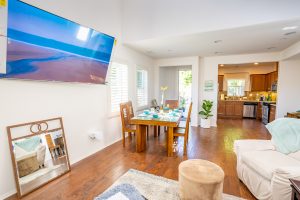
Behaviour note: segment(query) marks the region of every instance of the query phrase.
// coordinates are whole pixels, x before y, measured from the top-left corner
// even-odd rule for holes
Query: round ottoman
[[[179,193],[181,199],[198,200],[221,200],[222,198],[223,187],[224,173],[222,169],[217,165],[211,162],[205,160],[195,159],[187,160],[179,164]]]

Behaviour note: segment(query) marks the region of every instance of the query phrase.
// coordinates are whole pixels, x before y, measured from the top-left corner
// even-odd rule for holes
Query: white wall
[[[286,60],[279,62],[279,68],[278,87],[277,104],[276,117],[283,117],[285,116],[287,112],[294,112],[298,110],[300,110],[300,93],[299,91],[300,81],[299,77],[300,73],[300,59],[295,59],[297,60],[291,59],[293,60]]]
[[[178,0],[126,0],[124,3],[124,29],[126,41],[136,41],[146,39],[172,36],[177,35],[187,35],[195,33],[220,30],[238,27],[242,27],[271,22],[299,18],[300,14],[298,9],[300,6],[300,1],[296,0],[287,0],[283,1],[265,0],[264,1],[258,0],[245,1],[237,0],[226,1],[214,0],[190,0],[186,1]]]
[[[61,83],[11,80],[0,80],[0,111],[0,155],[1,159],[0,166],[0,199],[4,198],[16,192],[12,167],[7,139],[6,126],[21,123],[61,116],[64,120],[65,129],[71,164],[74,163],[121,139],[120,120],[118,116],[112,117],[109,112],[109,86],[101,85],[70,83]],[[59,1],[45,0],[41,1],[29,0],[27,1],[46,10],[47,10],[77,22],[83,25],[91,27],[97,30],[117,37],[118,41],[112,60],[129,65],[129,90],[131,99],[136,103],[135,94],[135,71],[138,66],[149,70],[149,79],[153,80],[153,60],[148,57],[127,48],[122,45],[121,8],[120,0],[112,0],[108,1],[102,0],[79,1],[65,0]],[[94,130],[103,132],[101,141],[91,141],[88,137],[89,132]],[[153,96],[153,86],[149,84],[150,97]]]

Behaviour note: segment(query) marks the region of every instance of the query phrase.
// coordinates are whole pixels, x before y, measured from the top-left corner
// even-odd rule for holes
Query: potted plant
[[[204,128],[210,128],[211,125],[210,124],[211,120],[210,117],[214,116],[210,113],[212,112],[211,110],[213,105],[213,101],[208,100],[204,100],[202,106],[202,111],[199,112],[199,114],[201,117],[201,127]]]

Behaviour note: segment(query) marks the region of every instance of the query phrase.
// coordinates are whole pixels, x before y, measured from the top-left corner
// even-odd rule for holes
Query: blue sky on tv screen
[[[8,38],[40,46],[52,48],[64,51],[78,55],[106,62],[110,61],[112,49],[114,44],[114,37],[110,36],[82,26],[69,20],[57,16],[17,0],[10,0],[9,3],[8,28]]]

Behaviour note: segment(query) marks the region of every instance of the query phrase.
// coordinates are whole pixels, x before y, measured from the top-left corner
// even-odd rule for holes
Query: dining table
[[[145,113],[140,114],[135,117],[131,118],[130,123],[136,125],[136,152],[142,152],[146,150],[146,127],[149,126],[155,126],[153,127],[162,126],[167,127],[166,148],[167,146],[167,156],[173,156],[173,132],[174,128],[178,127],[182,114],[183,113],[170,110],[166,112],[150,113],[145,114]]]

